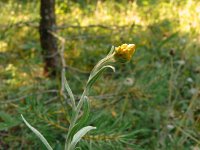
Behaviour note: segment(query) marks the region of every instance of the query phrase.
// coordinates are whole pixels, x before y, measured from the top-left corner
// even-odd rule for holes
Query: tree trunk
[[[55,32],[56,23],[55,8],[55,0],[41,0],[40,13],[41,18],[40,23],[39,31],[40,33],[40,40],[42,49],[42,53],[44,60],[45,65],[44,68],[44,74],[50,77],[54,77],[57,73],[59,65],[59,56],[57,44],[57,39],[49,32]]]

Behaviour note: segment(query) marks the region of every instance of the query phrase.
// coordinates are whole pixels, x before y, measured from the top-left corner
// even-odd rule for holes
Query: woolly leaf
[[[22,114],[21,116],[22,118],[25,123],[32,131],[33,132],[35,133],[37,137],[41,140],[48,150],[54,150],[52,148],[44,137],[38,130],[33,127],[27,122],[23,116]]]
[[[71,144],[70,142],[69,150],[73,150],[74,149],[76,145],[86,133],[94,129],[97,129],[95,128],[97,127],[87,126],[81,129],[74,135]]]
[[[65,77],[65,73],[66,72],[62,71],[62,82],[64,82],[65,89],[66,89],[70,97],[71,102],[72,104],[72,106],[75,110],[75,99],[71,89]]]
[[[71,139],[77,131],[81,129],[86,123],[89,117],[90,110],[90,106],[89,101],[87,96],[84,97],[83,108],[83,115],[81,117],[72,129],[69,135],[69,139]]]
[[[108,56],[112,54],[113,54],[114,50],[116,49],[114,48],[116,47],[112,46],[110,51],[107,56]]]
[[[89,92],[89,90],[91,87],[100,76],[103,72],[104,71],[108,68],[112,69],[115,73],[115,68],[114,67],[110,65],[105,65],[107,66],[104,66],[96,72],[95,73],[92,77],[91,76],[86,86],[86,88]]]

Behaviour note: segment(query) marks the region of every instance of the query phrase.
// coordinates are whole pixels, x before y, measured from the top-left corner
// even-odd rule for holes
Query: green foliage
[[[37,137],[41,140],[48,150],[54,150],[52,148],[42,134],[28,123],[23,116],[22,114],[21,116],[26,125],[35,133]]]
[[[10,128],[11,128],[20,124],[20,121],[17,119],[11,116],[11,115],[1,111],[0,114],[0,121],[1,119],[0,126],[0,131],[9,129]]]
[[[124,0],[90,1],[68,1],[69,3],[59,0],[56,5],[57,20],[58,26],[63,26],[58,31],[59,35],[66,38],[65,48],[65,57],[67,65],[66,77],[73,92],[75,101],[79,99],[87,80],[90,71],[98,61],[106,55],[111,45],[119,45],[123,43],[134,43],[138,46],[134,59],[128,64],[119,64],[114,74],[109,71],[93,86],[88,97],[91,103],[91,114],[88,118],[87,124],[98,128],[86,134],[77,146],[84,150],[120,149],[155,150],[194,149],[199,147],[199,108],[200,104],[199,100],[200,78],[199,74],[200,54],[199,36],[200,32],[199,23],[200,25],[199,13],[200,3],[196,0],[161,1],[155,0],[149,1],[145,0],[135,1]],[[43,64],[37,26],[39,22],[39,1],[24,1],[2,0],[0,4],[1,11],[0,18],[0,105],[1,112],[0,117],[0,149],[46,149],[37,138],[19,119],[20,114],[24,114],[27,120],[44,135],[54,149],[63,149],[72,111],[70,99],[63,101],[58,90],[60,86],[60,79],[50,80],[43,76]],[[84,120],[82,126],[87,125]],[[86,110],[87,105],[83,104]],[[67,104],[67,108],[62,107]]]

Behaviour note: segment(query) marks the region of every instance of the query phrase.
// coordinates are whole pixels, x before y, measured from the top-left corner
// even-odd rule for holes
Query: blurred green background
[[[67,78],[74,93],[79,97],[82,92],[90,71],[97,62],[107,54],[112,45],[116,46],[126,43],[134,43],[137,47],[136,52],[129,64],[116,64],[116,72],[107,71],[100,80],[95,84],[90,95],[92,112],[90,118],[89,124],[97,127],[96,131],[89,132],[79,144],[80,149],[88,150],[199,150],[200,144],[200,2],[196,0],[70,0],[56,0],[57,34],[65,39],[65,57],[67,65]],[[0,149],[4,150],[11,149],[46,149],[32,132],[25,126],[20,117],[20,113],[49,140],[56,150],[63,149],[66,134],[69,123],[68,118],[70,114],[70,109],[65,109],[59,95],[60,83],[60,77],[48,78],[43,75],[44,62],[42,58],[38,28],[40,19],[40,0],[0,0],[0,125]],[[57,45],[61,46],[59,40]]]

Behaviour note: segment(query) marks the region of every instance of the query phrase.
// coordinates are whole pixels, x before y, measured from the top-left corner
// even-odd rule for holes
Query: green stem
[[[115,53],[111,54],[99,61],[95,66],[91,72],[89,78],[90,79],[93,77],[94,73],[102,67],[106,65],[108,64],[106,63],[114,62],[113,56],[114,58],[114,54]]]
[[[85,89],[79,101],[74,113],[75,113],[71,121],[68,132],[66,140],[65,149],[66,150],[70,150],[69,147],[69,145],[71,141],[69,140],[69,136],[71,132],[71,131],[75,124],[78,118],[78,116],[79,114],[84,101],[84,97],[85,97],[87,92],[86,91],[88,90]]]
[[[79,114],[81,109],[82,108],[85,96],[87,96],[89,92],[89,89],[86,84],[86,87],[77,105],[74,110],[74,114],[73,114],[71,122],[69,128],[68,133],[66,138],[65,149],[66,150],[71,150],[69,146],[70,146],[71,139],[69,139],[69,136],[78,119]],[[110,54],[106,57],[98,62],[95,66],[91,72],[91,73],[88,80],[89,81],[94,77],[96,72],[104,66],[114,61],[113,57],[114,53],[113,53],[111,54]]]

